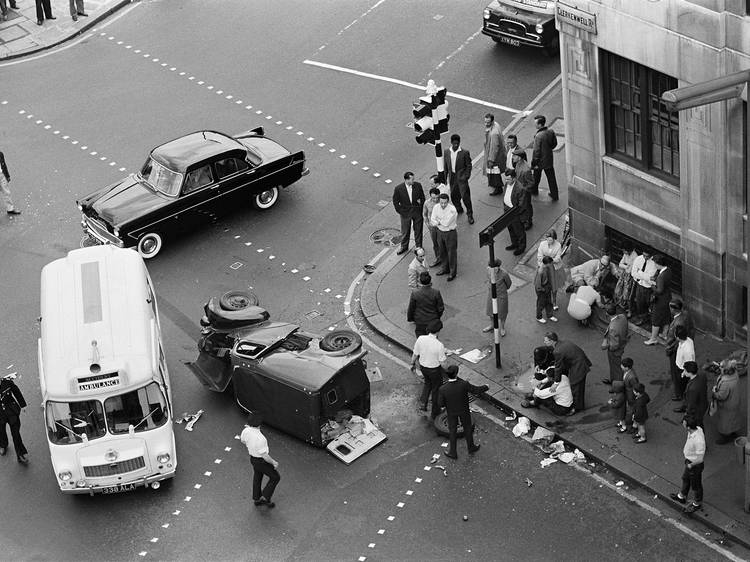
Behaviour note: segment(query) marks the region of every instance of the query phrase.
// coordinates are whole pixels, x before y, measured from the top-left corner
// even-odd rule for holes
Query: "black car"
[[[555,0],[494,0],[484,9],[482,33],[492,38],[495,42],[511,46],[518,47],[523,45],[542,48],[546,55],[553,56],[559,52],[559,34],[555,25]]]
[[[214,131],[199,131],[172,140],[153,149],[140,172],[82,198],[77,203],[82,215],[82,227],[87,235],[99,243],[109,243],[121,247],[135,247],[144,258],[153,258],[161,250],[164,239],[177,231],[191,229],[218,213],[249,203],[262,210],[272,207],[278,199],[280,188],[285,188],[310,172],[305,166],[305,155],[303,151],[292,153],[278,143],[264,136],[263,128],[259,127],[233,137]]]

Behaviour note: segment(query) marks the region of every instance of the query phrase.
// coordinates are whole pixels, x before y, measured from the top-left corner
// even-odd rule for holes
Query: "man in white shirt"
[[[427,226],[433,246],[434,260],[428,267],[436,267],[440,262],[440,250],[438,238],[438,231],[437,227],[431,224],[432,209],[439,204],[439,197],[442,192],[448,194],[448,188],[443,184],[437,183],[437,175],[433,175],[431,178],[433,185],[429,191],[429,195],[423,206],[423,223]]]
[[[593,305],[603,306],[600,294],[593,287],[586,285],[578,287],[572,285],[565,290],[571,294],[567,309],[569,316],[587,325],[587,319],[591,316]]]
[[[631,275],[636,282],[633,300],[632,321],[637,324],[641,324],[645,322],[649,311],[650,298],[652,293],[652,289],[655,283],[655,276],[657,273],[657,267],[655,262],[653,262],[651,253],[647,248],[641,255],[635,258],[631,271]]]
[[[522,407],[534,407],[545,406],[553,413],[560,416],[567,415],[572,411],[573,397],[568,377],[561,374],[560,381],[549,386],[545,384],[549,382],[548,380],[542,381],[534,390],[532,396],[528,399],[522,402]]]
[[[436,338],[442,327],[442,323],[439,319],[428,324],[428,334],[419,336],[414,344],[411,366],[412,371],[416,371],[418,363],[424,379],[424,386],[420,401],[420,410],[426,411],[428,399],[432,399],[431,416],[433,420],[440,412],[437,396],[439,388],[442,384],[442,366],[446,360],[446,351],[444,345]]]
[[[506,171],[507,180],[503,200],[505,213],[514,208],[518,210],[512,221],[507,228],[509,233],[511,244],[506,247],[506,250],[514,250],[514,255],[518,256],[523,254],[526,250],[527,239],[525,230],[522,223],[526,212],[527,199],[525,190],[517,180],[515,171],[511,169]]]
[[[263,418],[257,413],[250,413],[247,422],[240,436],[240,440],[247,447],[253,469],[253,501],[256,506],[266,505],[270,508],[275,507],[275,503],[271,500],[275,489],[280,480],[280,476],[277,470],[279,463],[270,456],[267,441],[259,429]],[[261,491],[263,476],[268,476],[268,481]]]
[[[449,282],[456,278],[457,270],[457,233],[456,228],[457,212],[454,206],[449,202],[449,197],[445,194],[441,194],[439,204],[434,207],[432,213],[430,223],[438,229],[438,241],[440,249],[440,261],[443,267],[435,275],[442,275],[449,274],[447,279]]]
[[[414,258],[408,267],[407,273],[408,277],[408,286],[413,289],[419,288],[419,275],[423,272],[429,272],[429,269],[425,261],[425,250],[420,247],[414,249]]]
[[[692,513],[700,509],[703,497],[702,474],[704,469],[705,443],[705,436],[702,428],[698,426],[693,416],[687,416],[682,422],[687,431],[687,438],[683,450],[685,467],[682,477],[682,486],[680,492],[669,494],[672,499],[682,504],[686,504],[687,498],[691,489],[693,490],[694,500],[683,508],[686,513]]]

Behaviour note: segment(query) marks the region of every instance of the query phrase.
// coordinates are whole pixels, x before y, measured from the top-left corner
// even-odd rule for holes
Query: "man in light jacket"
[[[505,143],[501,127],[494,119],[494,114],[488,113],[484,116],[485,128],[485,137],[484,152],[483,175],[488,176],[488,171],[497,166],[500,172],[504,172],[507,155]],[[498,195],[502,194],[502,187],[495,187],[490,195]]]

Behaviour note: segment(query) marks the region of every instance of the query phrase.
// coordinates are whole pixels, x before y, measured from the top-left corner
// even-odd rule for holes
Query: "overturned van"
[[[303,331],[294,324],[270,321],[268,312],[258,306],[254,295],[235,291],[209,300],[204,309],[198,359],[188,367],[206,387],[217,392],[232,391],[239,406],[247,411],[261,412],[265,423],[319,447],[327,447],[335,456],[348,463],[387,438],[368,418],[370,411],[370,384],[366,371],[365,355],[359,335],[349,330],[337,330],[321,336]]]

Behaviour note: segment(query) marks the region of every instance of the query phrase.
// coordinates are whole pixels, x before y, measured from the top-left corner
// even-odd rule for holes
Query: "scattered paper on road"
[[[461,358],[475,364],[487,357],[487,353],[475,348],[475,349],[460,355]]]
[[[557,459],[551,458],[545,458],[540,461],[540,465],[541,465],[543,469],[554,463],[557,462]]]
[[[513,427],[512,431],[515,436],[518,437],[525,435],[530,431],[530,420],[525,417],[520,417],[517,424]]]

